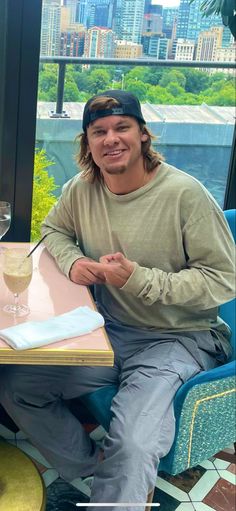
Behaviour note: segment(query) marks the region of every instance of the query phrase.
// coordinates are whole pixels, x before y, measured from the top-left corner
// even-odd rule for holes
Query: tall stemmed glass
[[[12,248],[4,251],[3,269],[3,274],[4,280],[8,288],[14,295],[14,304],[8,304],[3,307],[4,312],[18,316],[23,316],[29,313],[29,309],[28,305],[24,305],[19,303],[19,295],[29,286],[32,276],[32,257],[28,256],[28,252],[24,249],[18,248]]]
[[[4,201],[0,201],[0,242],[2,238],[6,233],[9,229],[11,222],[11,208],[10,203]]]

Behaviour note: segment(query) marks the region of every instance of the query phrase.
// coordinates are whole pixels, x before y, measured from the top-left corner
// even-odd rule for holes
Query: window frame
[[[1,0],[0,5],[0,73],[2,78],[0,85],[0,196],[2,200],[8,200],[13,206],[11,227],[4,240],[9,241],[30,241],[33,179],[37,106],[38,77],[39,69],[42,0]],[[234,132],[224,205],[224,209],[236,208],[236,200],[234,192],[236,185],[236,141]]]

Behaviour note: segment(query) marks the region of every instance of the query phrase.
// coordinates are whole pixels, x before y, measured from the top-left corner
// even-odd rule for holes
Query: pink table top
[[[95,309],[95,305],[89,291],[86,287],[72,283],[58,268],[54,260],[42,243],[33,254],[33,277],[28,289],[20,295],[20,301],[28,305],[30,309],[30,314],[19,319],[2,311],[4,304],[12,302],[13,296],[6,286],[2,274],[2,253],[0,257],[0,330],[27,321],[37,321],[44,320],[69,311],[80,306],[88,306]],[[10,347],[0,338],[0,364],[23,364],[72,365],[113,365],[114,357],[112,349],[104,328],[100,328],[89,334],[54,343],[43,347],[25,350],[15,350]],[[34,245],[29,243],[1,243],[2,247],[10,248],[19,247],[26,248],[30,251]]]

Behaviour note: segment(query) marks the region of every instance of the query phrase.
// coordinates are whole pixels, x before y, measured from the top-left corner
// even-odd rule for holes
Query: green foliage
[[[147,87],[146,87],[145,83],[140,80],[132,79],[130,79],[126,81],[126,85],[125,89],[130,92],[137,96],[140,101],[144,101],[145,100]]]
[[[173,95],[171,96],[177,97],[181,95],[184,95],[185,91],[185,89],[178,84],[180,83],[174,82],[169,82],[166,88],[167,92],[171,93]]]
[[[57,83],[57,66],[53,64],[47,64],[42,66],[42,68],[39,74],[39,92],[38,99],[42,101],[54,101],[55,99],[51,99],[52,95],[51,91],[52,89],[56,91]]]
[[[97,94],[109,88],[110,82],[110,77],[108,72],[104,69],[98,70],[100,69],[96,69],[91,71],[89,78],[88,87],[88,91],[92,94]]]
[[[178,84],[180,87],[184,88],[186,83],[186,79],[184,75],[181,71],[173,69],[173,70],[168,71],[164,72],[162,77],[159,82],[159,85],[163,87],[166,87],[171,82]]]
[[[211,73],[199,70],[181,67],[181,71],[176,68],[169,69],[165,67],[127,66],[91,66],[83,71],[81,66],[67,65],[66,70],[64,97],[64,102],[85,102],[93,95],[109,89],[119,89],[123,86],[125,90],[132,92],[138,97],[141,102],[148,102],[156,104],[196,105],[204,102],[210,105],[235,106],[235,95],[233,89],[233,76],[222,72]],[[56,101],[57,93],[57,66],[46,64],[41,68],[39,82],[39,101]]]
[[[185,91],[191,93],[196,94],[207,88],[210,82],[210,74],[202,71],[189,68],[183,68],[182,71],[186,79],[185,87]]]
[[[72,101],[73,102],[79,101],[79,97],[80,97],[78,89],[75,83],[73,82],[65,82],[64,93],[64,101],[68,102]]]
[[[58,186],[55,184],[54,177],[50,177],[47,170],[49,166],[54,165],[54,162],[48,160],[46,154],[45,150],[40,150],[36,149],[35,155],[34,166],[33,196],[32,207],[31,234],[31,241],[37,241],[41,236],[41,226],[42,222],[49,211],[53,205],[56,201],[56,198],[53,194],[53,192]]]

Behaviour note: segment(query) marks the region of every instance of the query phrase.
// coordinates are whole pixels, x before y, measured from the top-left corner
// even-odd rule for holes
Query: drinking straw
[[[47,234],[45,234],[38,242],[35,246],[29,253],[26,257],[27,257],[27,258],[31,256],[32,254],[38,247],[46,237],[49,233]]]

